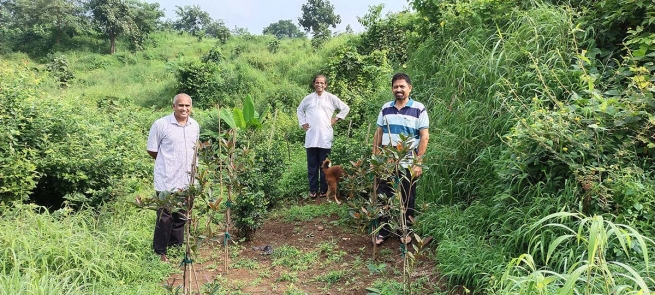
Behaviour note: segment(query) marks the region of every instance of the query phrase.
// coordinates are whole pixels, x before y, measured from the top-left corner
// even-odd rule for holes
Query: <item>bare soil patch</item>
[[[269,218],[255,235],[252,241],[229,244],[228,270],[225,272],[225,249],[222,243],[213,242],[201,246],[197,251],[193,263],[187,264],[191,281],[190,288],[194,294],[202,293],[215,294],[368,294],[367,287],[381,287],[389,289],[394,283],[396,288],[402,285],[403,262],[400,245],[398,238],[390,238],[377,248],[376,261],[371,261],[373,246],[369,236],[339,221],[338,216],[331,215],[306,221],[288,221],[281,217]],[[410,277],[414,283],[413,294],[432,294],[442,290],[444,284],[439,282],[434,259],[420,258]],[[180,272],[174,274],[164,283],[174,287],[183,283],[183,266],[179,266]],[[261,250],[268,245],[273,248],[273,253],[268,255]],[[308,201],[307,204],[320,204],[327,201],[323,198],[316,201]],[[431,256],[433,250],[428,249],[427,254]]]

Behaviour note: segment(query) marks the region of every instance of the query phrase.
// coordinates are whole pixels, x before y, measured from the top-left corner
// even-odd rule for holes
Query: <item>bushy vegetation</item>
[[[0,52],[0,193],[3,242],[1,285],[10,290],[44,290],[72,295],[82,289],[101,294],[106,286],[129,293],[162,293],[156,286],[167,270],[148,257],[151,220],[124,204],[150,188],[152,161],[145,152],[146,135],[152,121],[170,112],[171,98],[178,92],[187,92],[194,97],[194,117],[202,124],[203,140],[216,145],[228,129],[238,129],[232,147],[244,156],[234,163],[247,167],[229,180],[245,188],[232,207],[242,227],[256,230],[267,210],[278,204],[297,201],[306,196],[306,167],[302,133],[294,116],[297,103],[311,90],[310,82],[317,72],[328,76],[328,89],[352,107],[348,119],[338,123],[331,160],[342,165],[370,157],[370,144],[379,107],[390,98],[390,74],[406,70],[413,79],[413,98],[426,104],[431,120],[431,139],[418,192],[420,205],[417,233],[434,237],[438,270],[449,283],[489,294],[582,293],[626,293],[654,289],[651,270],[654,175],[653,156],[655,123],[653,93],[653,3],[643,0],[626,5],[618,0],[588,1],[410,0],[413,10],[381,16],[382,6],[374,6],[359,20],[366,29],[363,34],[324,35],[325,26],[308,26],[321,42],[312,42],[283,22],[269,27],[271,35],[227,34],[219,21],[206,20],[205,27],[191,27],[181,20],[173,27],[155,22],[159,7],[133,4],[129,9],[140,12],[114,36],[108,23],[90,31],[83,28],[92,22],[77,6],[41,6],[47,11],[71,15],[60,27],[55,17],[38,26],[37,7],[25,1],[0,1]],[[218,176],[206,187],[214,192],[195,206],[224,210],[214,204],[225,185]],[[203,17],[194,6],[179,10],[180,18]],[[204,168],[226,168],[219,151]],[[243,118],[256,117],[259,126],[250,128]],[[144,289],[134,290],[127,286],[139,279]],[[224,221],[212,216],[208,222],[218,224]],[[396,288],[376,284],[375,290]],[[24,4],[23,14],[12,14]]]

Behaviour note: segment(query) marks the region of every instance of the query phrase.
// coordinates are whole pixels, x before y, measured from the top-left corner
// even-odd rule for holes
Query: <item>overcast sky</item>
[[[247,28],[251,34],[261,34],[264,27],[281,20],[290,20],[298,26],[298,19],[301,15],[301,7],[308,0],[181,0],[146,0],[146,2],[158,2],[165,11],[166,17],[172,20],[178,19],[175,14],[176,6],[198,5],[214,19],[220,19],[224,21],[228,28],[232,29],[236,26],[242,28]],[[397,12],[409,7],[407,0],[329,0],[334,7],[336,14],[340,15],[342,22],[337,26],[336,31],[344,31],[348,23],[356,33],[364,30],[357,21],[357,16],[364,16],[368,11],[369,5],[385,4],[383,15],[390,11]]]

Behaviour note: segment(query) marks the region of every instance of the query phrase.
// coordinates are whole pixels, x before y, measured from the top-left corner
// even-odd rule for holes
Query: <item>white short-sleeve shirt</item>
[[[157,152],[154,169],[154,189],[157,191],[173,191],[177,189],[185,189],[190,184],[190,175],[195,149],[195,145],[199,138],[199,125],[195,120],[189,117],[185,126],[179,125],[173,114],[161,118],[154,122],[149,132],[147,147],[147,151]]]

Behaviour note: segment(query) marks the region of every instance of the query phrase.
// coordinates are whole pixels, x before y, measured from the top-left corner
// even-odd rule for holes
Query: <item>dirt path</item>
[[[377,249],[376,262],[371,261],[373,247],[369,237],[339,221],[336,215],[315,218],[308,221],[289,221],[283,217],[269,218],[251,241],[236,244],[230,243],[229,268],[225,273],[224,247],[221,243],[205,244],[198,250],[199,254],[190,265],[191,289],[195,295],[199,289],[205,294],[368,294],[367,288],[371,287],[376,289],[382,294],[402,294],[402,258],[398,239],[389,239]],[[421,258],[411,276],[414,285],[414,294],[432,294],[440,289],[433,260]],[[183,267],[179,267],[180,271],[169,278],[167,283],[172,286],[181,285]],[[272,247],[274,253],[268,255],[262,249],[268,245]],[[326,199],[320,199],[307,204],[322,204]]]

